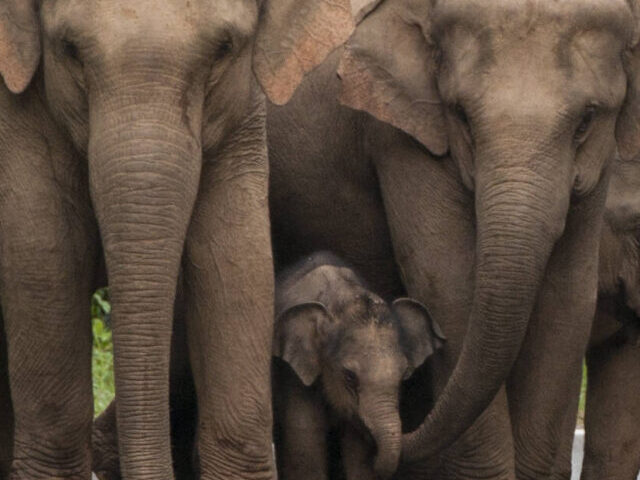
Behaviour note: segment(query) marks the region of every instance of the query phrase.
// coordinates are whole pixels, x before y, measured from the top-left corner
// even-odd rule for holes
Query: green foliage
[[[91,317],[93,337],[92,370],[93,380],[94,412],[96,416],[102,412],[112,400],[114,396],[113,353],[112,336],[111,331],[108,326],[111,309],[108,293],[108,288],[103,288],[96,291],[92,297],[91,306]]]
[[[579,404],[578,419],[578,426],[582,427],[584,424],[584,419],[586,399],[587,387],[587,374],[586,361],[583,365],[582,383],[581,388]]]

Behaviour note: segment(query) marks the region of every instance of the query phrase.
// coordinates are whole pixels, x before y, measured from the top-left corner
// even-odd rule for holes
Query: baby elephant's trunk
[[[376,455],[374,461],[374,470],[377,476],[382,480],[390,478],[396,471],[400,457],[402,433],[397,398],[390,401],[380,402],[376,402],[376,406],[372,410],[373,414],[366,423],[376,443],[377,449]]]

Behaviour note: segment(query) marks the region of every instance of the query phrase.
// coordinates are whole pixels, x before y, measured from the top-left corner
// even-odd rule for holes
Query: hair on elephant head
[[[119,399],[126,399],[118,407],[120,441],[124,476],[171,477],[168,413],[168,359],[176,284],[186,237],[201,183],[201,167],[208,163],[235,171],[220,174],[226,178],[253,177],[250,193],[266,190],[266,148],[262,89],[276,104],[286,102],[304,75],[350,35],[360,11],[371,8],[368,2],[309,0],[142,0],[134,2],[122,0],[3,0],[0,4],[0,72],[8,89],[15,94],[36,92],[77,151],[87,159],[91,197],[102,238],[112,297],[116,380]],[[264,259],[271,259],[268,241],[260,248]],[[269,228],[264,202],[262,226]]]
[[[401,383],[443,344],[444,337],[423,304],[408,298],[396,299],[391,306],[365,287],[353,270],[331,255],[316,254],[293,270],[277,286],[278,302],[283,310],[277,317],[274,346],[274,355],[287,362],[305,386],[319,382],[327,405],[340,420],[356,424],[375,444],[377,451],[373,469],[385,479],[395,471],[400,453],[401,425],[399,414],[399,393]]]
[[[552,250],[565,231],[567,217],[578,202],[591,197],[601,210],[608,163],[617,146],[623,159],[633,158],[640,150],[640,96],[639,3],[634,0],[572,0],[564,2],[525,2],[502,0],[481,6],[473,0],[390,0],[383,3],[362,22],[348,43],[338,71],[342,82],[341,103],[365,111],[414,137],[434,156],[450,155],[457,167],[460,181],[474,197],[476,221],[475,289],[468,333],[455,371],[424,424],[406,439],[405,457],[409,460],[427,457],[458,438],[489,403],[508,374],[519,351]],[[595,300],[595,276],[589,284]]]

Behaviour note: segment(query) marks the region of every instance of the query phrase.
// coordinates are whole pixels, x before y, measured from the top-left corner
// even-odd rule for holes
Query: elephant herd
[[[0,0],[0,271],[0,479],[89,479],[93,470],[102,479],[330,479],[568,479],[584,358],[588,373],[583,480],[634,480],[640,469],[640,0],[135,0]],[[112,304],[116,399],[94,422],[92,406],[89,307],[91,292],[108,282]]]

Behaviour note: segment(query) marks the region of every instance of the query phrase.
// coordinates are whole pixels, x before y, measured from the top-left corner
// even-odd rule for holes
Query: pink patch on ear
[[[338,74],[341,79],[342,89],[338,100],[344,105],[354,109],[365,111],[380,120],[399,128],[412,136],[423,144],[435,155],[444,155],[448,149],[448,142],[444,133],[445,129],[441,115],[428,114],[428,110],[440,110],[441,106],[437,101],[430,102],[426,99],[408,98],[403,98],[403,88],[397,85],[390,73],[381,68],[377,68],[374,61],[367,61],[366,54],[360,54],[346,47],[338,69]],[[434,135],[434,131],[442,133]]]
[[[20,3],[11,3],[2,5],[3,9],[0,13],[0,73],[10,91],[16,94],[23,92],[29,84],[37,68],[40,57],[40,47],[38,26],[33,3],[25,0],[20,0]]]
[[[4,31],[0,28],[0,70],[7,88],[13,93],[18,94],[24,91],[28,85],[35,70],[35,66],[27,65],[20,61],[19,55],[12,43],[7,39]]]
[[[345,0],[334,2],[316,1],[312,7],[305,5],[293,5],[287,12],[277,5],[267,8],[264,21],[257,38],[254,55],[254,71],[264,91],[272,102],[281,105],[289,100],[305,75],[324,60],[329,53],[348,39],[355,27],[349,3]]]

